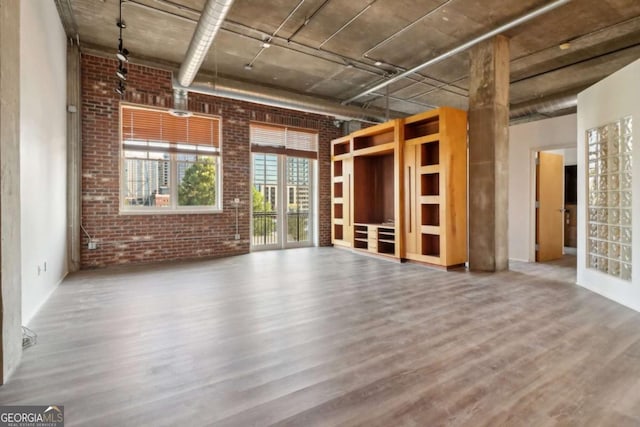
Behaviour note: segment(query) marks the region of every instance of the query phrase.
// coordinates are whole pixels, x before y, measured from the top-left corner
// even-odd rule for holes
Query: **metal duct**
[[[561,110],[572,108],[577,106],[577,94],[563,94],[546,98],[538,99],[514,105],[510,107],[510,119],[513,120],[537,114],[548,115]]]
[[[208,0],[202,12],[186,54],[179,71],[178,80],[181,86],[186,87],[190,86],[207,54],[212,43],[234,0]]]
[[[192,113],[188,111],[188,92],[183,89],[174,89],[174,96],[173,94],[174,102],[174,107],[169,112],[173,115],[179,117],[188,117],[192,115]]]
[[[572,0],[557,0],[526,14],[495,29],[473,39],[434,58],[412,68],[400,74],[394,76],[344,101],[343,104],[347,104],[353,101],[385,87],[399,80],[450,57],[467,49],[485,40],[490,38],[548,12],[571,1]]]
[[[379,123],[387,120],[386,111],[377,108],[365,109],[353,106],[345,106],[333,101],[321,99],[311,96],[293,93],[283,90],[265,87],[249,83],[239,82],[218,77],[215,84],[197,82],[188,87],[183,87],[174,79],[173,85],[174,89],[227,98],[300,111],[332,116],[342,120],[356,120],[373,123]],[[388,118],[396,118],[402,116],[393,114]]]

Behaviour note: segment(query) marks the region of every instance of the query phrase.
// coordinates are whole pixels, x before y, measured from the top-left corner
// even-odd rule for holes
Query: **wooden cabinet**
[[[426,263],[447,267],[463,264],[467,258],[466,210],[467,184],[466,178],[467,158],[467,119],[466,112],[449,108],[442,108],[409,117],[404,120],[405,225],[405,258]]]
[[[395,230],[400,229],[401,217],[400,195],[402,194],[401,181],[401,161],[402,120],[394,120],[389,122],[364,129],[351,134],[353,145],[353,172],[354,176],[353,215],[356,230],[367,231],[366,246],[364,248],[364,239],[354,244],[355,249],[365,249],[370,252],[401,260],[401,247],[395,240]],[[379,235],[387,230],[388,234],[381,239]]]
[[[332,183],[332,214],[331,218],[332,224],[332,241],[334,245],[352,247],[353,235],[352,197],[353,191],[353,157],[351,151],[351,137],[345,137],[332,141],[332,171],[331,175]]]
[[[466,112],[449,108],[442,108],[366,128],[332,142],[332,240],[335,245],[344,246],[401,260],[406,259],[446,267],[463,264],[467,257],[466,229],[467,165],[467,121]]]

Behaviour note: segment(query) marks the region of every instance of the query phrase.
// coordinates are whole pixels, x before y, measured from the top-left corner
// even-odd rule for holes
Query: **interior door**
[[[561,258],[563,254],[563,229],[564,207],[564,163],[562,155],[539,152],[536,170],[536,194],[537,198],[536,221],[536,261],[541,262]]]

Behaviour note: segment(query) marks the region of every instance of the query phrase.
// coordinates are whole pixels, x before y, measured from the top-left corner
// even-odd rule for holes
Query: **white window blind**
[[[144,146],[151,151],[203,152],[217,154],[220,147],[220,118],[194,115],[190,117],[174,117],[168,111],[130,106],[122,106],[122,120],[121,118],[123,143],[126,148],[140,149]]]
[[[251,147],[253,152],[262,152],[284,154],[299,157],[317,158],[318,144],[318,132],[280,126],[275,126],[255,123],[250,125],[250,137]]]

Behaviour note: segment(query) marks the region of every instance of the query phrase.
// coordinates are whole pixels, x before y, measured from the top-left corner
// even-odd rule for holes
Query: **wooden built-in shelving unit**
[[[442,108],[402,119],[398,119],[357,131],[332,142],[332,239],[334,244],[389,257],[399,260],[406,259],[446,267],[463,264],[466,260],[466,207],[467,121],[466,112],[449,108]]]
[[[467,260],[466,223],[466,204],[467,182],[466,178],[467,158],[467,117],[466,112],[449,108],[438,109],[415,115],[404,119],[404,167],[406,188],[405,197],[406,238],[404,258],[412,260],[447,267],[463,264]]]

